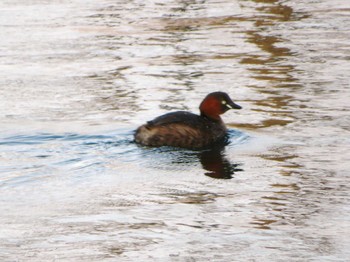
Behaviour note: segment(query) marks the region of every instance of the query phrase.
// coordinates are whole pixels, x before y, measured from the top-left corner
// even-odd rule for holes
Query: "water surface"
[[[350,159],[349,73],[350,69],[350,6],[347,0],[293,1],[263,0],[239,1],[80,1],[51,1],[18,0],[1,2],[0,83],[0,260],[5,261],[291,261],[350,261],[349,177]],[[244,109],[227,112],[223,117],[229,128],[230,142],[227,146],[201,151],[166,148],[148,148],[135,145],[132,138],[133,131],[137,126],[154,117],[173,110],[187,110],[198,113],[198,105],[208,92],[224,90]]]

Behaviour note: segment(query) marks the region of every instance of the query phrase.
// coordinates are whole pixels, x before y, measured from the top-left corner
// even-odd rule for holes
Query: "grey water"
[[[287,0],[223,0],[155,1],[91,0],[83,1],[5,0],[0,3],[0,144],[0,261],[350,261],[350,107],[349,103],[350,93],[350,3],[346,0],[291,1]],[[223,118],[229,129],[228,145],[195,151],[168,147],[150,148],[137,145],[133,142],[133,131],[144,122],[164,113],[177,110],[186,110],[197,113],[199,104],[208,92],[226,91],[244,109],[227,111]]]

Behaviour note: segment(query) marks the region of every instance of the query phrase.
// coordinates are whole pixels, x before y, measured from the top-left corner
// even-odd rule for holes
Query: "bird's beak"
[[[241,109],[243,108],[239,105],[233,102],[229,102],[231,103],[227,103],[226,105],[228,109]]]

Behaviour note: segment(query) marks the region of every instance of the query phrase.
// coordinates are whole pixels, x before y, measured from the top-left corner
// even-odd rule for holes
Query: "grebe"
[[[199,149],[209,147],[225,139],[227,133],[227,129],[220,116],[220,115],[231,109],[241,109],[241,107],[233,102],[226,92],[214,92],[207,95],[201,103],[199,108],[200,110],[200,115],[198,115],[184,111],[171,112],[158,117],[137,128],[137,129],[134,135],[135,141],[137,143],[148,146],[171,146],[192,149]]]

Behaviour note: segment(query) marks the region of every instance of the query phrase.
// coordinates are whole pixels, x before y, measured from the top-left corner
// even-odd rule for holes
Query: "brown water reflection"
[[[261,101],[249,100],[259,108],[254,111],[269,112],[273,118],[254,124],[242,124],[239,126],[251,129],[262,128],[269,128],[273,126],[290,126],[300,120],[290,108],[290,103],[294,104],[300,97],[298,93],[303,87],[298,76],[305,73],[288,62],[289,58],[298,55],[288,47],[278,47],[290,41],[275,33],[268,28],[277,25],[281,26],[281,22],[296,21],[310,17],[310,15],[295,15],[292,7],[281,4],[277,1],[256,1],[254,2],[276,3],[276,6],[260,7],[256,8],[261,12],[265,12],[271,15],[263,20],[257,20],[255,25],[258,29],[248,32],[248,40],[264,52],[260,55],[255,54],[242,59],[240,63],[248,65],[254,79],[258,80],[258,84],[252,86],[258,92],[269,95]],[[260,229],[269,230],[275,225],[299,225],[307,223],[306,221],[320,212],[320,203],[316,199],[326,193],[327,189],[332,191],[331,186],[319,186],[316,191],[306,189],[322,182],[316,179],[309,178],[307,174],[312,175],[300,161],[303,156],[294,151],[295,146],[288,146],[277,150],[271,155],[262,154],[262,158],[279,162],[282,169],[279,173],[284,176],[293,177],[298,176],[303,180],[296,183],[285,184],[277,183],[271,183],[271,193],[262,197],[262,201],[272,210],[263,216],[256,216],[251,223]],[[332,240],[327,236],[317,243],[318,250],[324,249],[330,252],[338,248],[331,244]],[[309,199],[315,199],[312,201],[301,200],[299,196],[307,194]],[[318,173],[319,169],[312,170]],[[325,185],[329,183],[324,181]]]
[[[258,81],[258,84],[252,87],[260,93],[267,95],[263,100],[250,100],[250,102],[255,104],[257,108],[252,110],[259,112],[265,112],[270,114],[271,118],[263,120],[259,123],[253,124],[240,124],[241,127],[252,129],[263,128],[270,128],[274,126],[285,127],[293,123],[295,119],[293,111],[289,109],[289,103],[297,98],[292,94],[298,89],[302,87],[299,80],[296,76],[300,73],[296,70],[295,66],[288,62],[288,58],[294,55],[290,48],[278,46],[287,40],[277,34],[271,32],[270,27],[293,20],[300,20],[308,16],[298,17],[294,15],[293,8],[287,5],[281,4],[280,1],[253,1],[261,3],[268,3],[271,5],[255,8],[260,13],[269,14],[262,19],[257,19],[254,25],[256,30],[247,31],[247,40],[258,47],[263,52],[259,54],[243,57],[239,63],[248,65],[248,70],[252,72],[251,76]],[[300,189],[295,183],[283,185],[279,183],[271,183],[271,189],[273,192],[268,195],[262,196],[262,201],[270,207],[271,211],[263,216],[255,216],[250,223],[259,229],[270,230],[274,224],[283,224],[290,219],[286,217],[287,210],[289,206],[296,206],[292,199],[297,195]],[[280,162],[283,167],[290,166],[290,160],[297,159],[297,155],[291,155],[283,150],[279,150],[275,154],[268,156],[262,154],[262,158]],[[281,191],[281,188],[288,189]],[[293,167],[301,167],[297,165]]]

